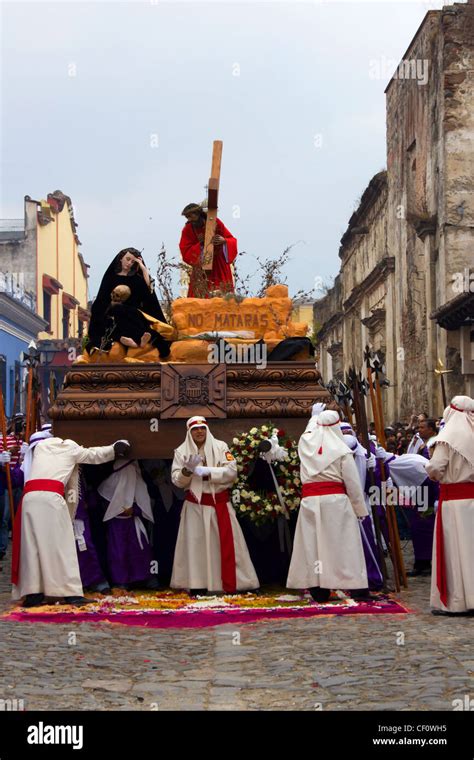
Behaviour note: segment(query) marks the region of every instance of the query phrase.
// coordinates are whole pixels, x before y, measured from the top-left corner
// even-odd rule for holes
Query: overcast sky
[[[141,249],[152,272],[162,241],[171,255],[179,257],[178,243],[183,220],[179,213],[188,202],[203,200],[210,170],[212,139],[224,140],[219,216],[239,240],[239,250],[248,253],[238,261],[244,273],[257,271],[254,255],[274,257],[290,244],[296,243],[287,272],[291,292],[312,287],[315,277],[328,279],[339,271],[338,244],[357,202],[372,176],[386,166],[384,91],[394,67],[389,61],[400,61],[426,12],[443,5],[435,0],[388,2],[214,2],[55,2],[26,2],[2,3],[1,217],[22,217],[24,194],[39,200],[58,188],[72,198],[84,257],[90,265],[90,293],[94,295],[106,266],[118,250],[129,244]]]

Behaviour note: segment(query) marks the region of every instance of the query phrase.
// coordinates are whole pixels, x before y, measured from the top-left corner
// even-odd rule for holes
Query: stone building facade
[[[386,419],[406,419],[417,410],[438,416],[443,408],[440,380],[435,373],[439,359],[450,372],[445,377],[448,398],[457,393],[474,394],[474,165],[474,4],[470,2],[428,12],[386,90],[387,118],[387,171],[378,173],[369,184],[341,242],[339,284],[315,305],[315,319],[320,322],[320,365],[324,380],[334,375],[334,355],[338,354],[337,370],[343,374],[351,364],[361,367],[365,343],[385,354],[387,376],[391,383],[384,396]]]

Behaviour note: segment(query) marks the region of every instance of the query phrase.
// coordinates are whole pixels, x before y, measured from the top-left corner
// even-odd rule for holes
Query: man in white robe
[[[172,468],[172,480],[175,485],[185,490],[185,499],[182,510],[174,558],[171,582],[171,588],[189,589],[192,595],[216,592],[234,593],[238,591],[258,589],[259,584],[242,531],[231,503],[229,489],[237,478],[237,465],[225,442],[214,439],[204,417],[196,416],[188,419],[186,440],[175,452]]]
[[[425,465],[429,477],[440,482],[439,504],[435,522],[430,605],[434,614],[459,614],[474,610],[474,400],[466,396],[455,396],[444,413],[445,426],[438,435],[430,461]]]
[[[332,589],[355,589],[355,598],[366,598],[368,582],[366,566],[358,520],[365,518],[368,514],[357,468],[351,451],[345,442],[339,425],[339,414],[334,411],[324,411],[312,417],[300,439],[298,448],[301,465],[302,499],[295,534],[294,545],[286,587],[293,589],[309,589],[314,600],[320,602],[328,601]]]
[[[64,598],[66,603],[80,605],[85,603],[76,550],[73,522],[79,496],[79,464],[102,464],[126,453],[130,447],[127,441],[120,441],[108,446],[84,448],[71,440],[64,440],[45,433],[32,435],[33,441],[25,456],[24,465],[25,484],[22,502],[15,519],[12,565],[13,600],[25,597],[24,606],[35,606],[42,603],[45,596]],[[38,436],[42,436],[45,440],[38,440]]]

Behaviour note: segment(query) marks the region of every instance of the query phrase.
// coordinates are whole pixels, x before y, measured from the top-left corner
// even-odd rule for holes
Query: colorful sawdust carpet
[[[3,619],[32,622],[53,623],[105,622],[133,626],[144,626],[150,628],[197,628],[228,624],[252,623],[267,619],[311,618],[319,616],[365,614],[397,614],[412,612],[387,594],[378,594],[374,600],[363,602],[356,602],[342,592],[333,593],[330,600],[324,604],[315,603],[308,593],[285,593],[280,590],[265,591],[259,594],[245,593],[234,595],[220,595],[191,598],[188,594],[170,591],[150,592],[128,592],[116,590],[113,595],[100,597],[85,607],[75,607],[59,604],[44,605],[27,609],[17,606],[11,611],[2,615]]]

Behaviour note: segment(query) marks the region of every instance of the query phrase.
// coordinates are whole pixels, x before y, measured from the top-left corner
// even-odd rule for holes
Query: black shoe
[[[5,557],[6,553],[5,551],[1,551],[0,554],[0,561],[2,561]]]
[[[350,594],[352,599],[356,601],[372,601],[377,598],[370,594],[369,589],[353,589],[355,590],[350,590]]]
[[[36,593],[34,594],[30,594],[26,595],[24,601],[22,605],[24,607],[31,607],[38,606],[43,604],[45,598],[43,593]]]
[[[84,597],[80,596],[72,596],[70,597],[64,597],[63,604],[71,605],[76,606],[84,606],[96,602],[96,599],[88,599]]]
[[[87,590],[91,591],[93,593],[109,594],[111,593],[111,589],[108,583],[104,581],[87,587]]]
[[[436,616],[455,617],[464,617],[469,616],[469,617],[474,615],[474,610],[470,610],[459,612],[454,612],[446,611],[438,609],[431,610],[431,614]]]
[[[157,579],[156,575],[155,577],[150,578],[143,582],[142,584],[142,588],[146,590],[158,591],[159,589],[164,587],[160,584],[158,577]]]
[[[309,591],[314,601],[321,603],[323,603],[329,600],[331,592],[332,590],[319,587],[311,587]]]
[[[412,571],[407,572],[407,577],[430,576],[431,574],[431,563],[426,563],[426,564],[415,566]]]
[[[190,589],[189,591],[189,595],[193,597],[202,596],[206,596],[208,592],[207,593],[207,589]]]

